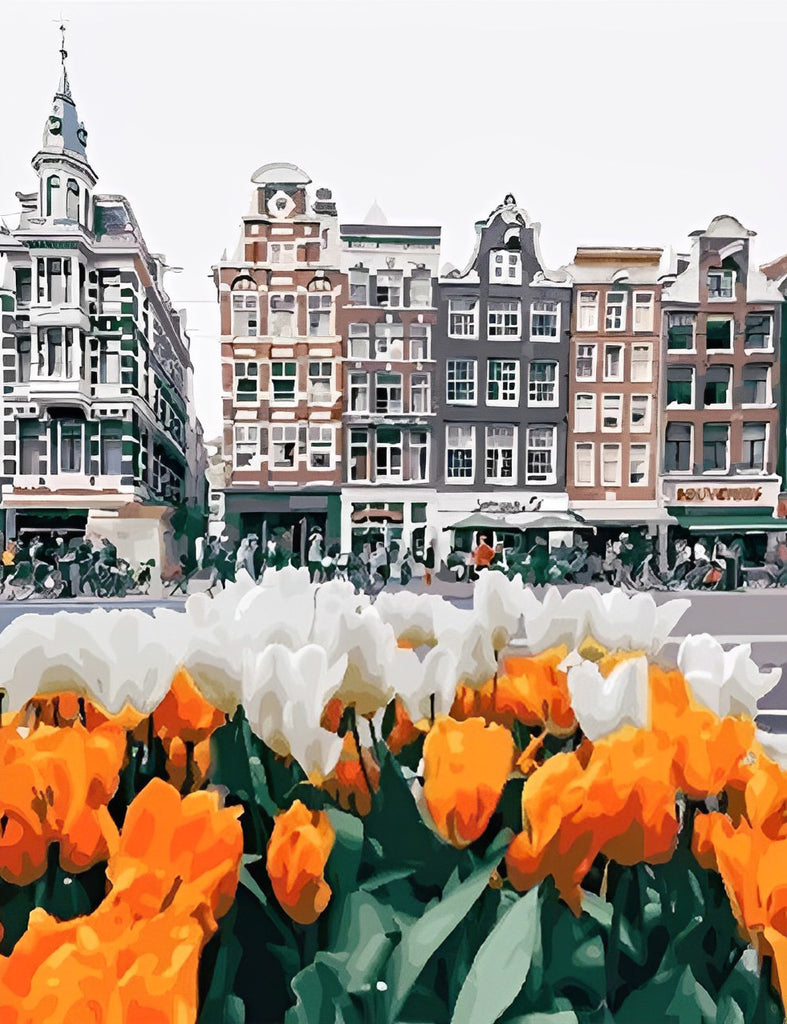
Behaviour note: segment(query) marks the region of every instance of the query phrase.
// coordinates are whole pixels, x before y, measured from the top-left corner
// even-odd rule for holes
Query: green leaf
[[[334,899],[345,896],[357,888],[358,871],[360,867],[364,836],[363,825],[357,816],[342,811],[334,807],[326,807],[326,813],[335,834],[335,841],[326,868],[325,877],[334,894]]]
[[[511,1004],[519,991],[528,972],[539,930],[538,889],[532,889],[509,908],[482,945],[473,962],[454,1008],[451,1024],[493,1024]]]
[[[499,862],[511,839],[511,834],[506,830],[493,841],[479,866],[450,894],[425,911],[422,917],[404,932],[402,943],[395,950],[389,967],[387,980],[390,1006],[389,1018],[393,1020],[399,1012],[418,977],[431,957],[467,915],[488,885],[491,872]]]
[[[216,937],[219,947],[215,957],[210,964],[210,980],[208,990],[202,1003],[197,1024],[213,1024],[220,1021],[224,1024],[245,1024],[245,1011],[243,1003],[233,992],[234,982],[243,953],[242,947],[235,933],[235,923],[237,916],[237,903],[221,921]],[[202,969],[206,950],[201,959],[200,968]]]
[[[506,1024],[579,1024],[579,1019],[573,1010],[561,1010],[553,1012],[537,1012],[511,1018],[506,1021]]]

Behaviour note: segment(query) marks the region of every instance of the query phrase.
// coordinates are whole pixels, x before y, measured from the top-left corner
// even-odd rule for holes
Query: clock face
[[[77,137],[80,143],[85,146],[87,142],[87,131],[81,124],[77,130]]]
[[[62,119],[54,115],[49,117],[48,124],[48,130],[51,135],[60,135],[62,131]]]

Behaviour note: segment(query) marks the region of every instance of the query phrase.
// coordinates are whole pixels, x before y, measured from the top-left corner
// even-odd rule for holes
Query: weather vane
[[[64,19],[61,12],[61,15],[59,19],[53,19],[54,23],[59,23],[59,30],[61,34],[61,46],[60,51],[61,57],[61,61],[64,65],[68,55],[65,46],[66,25],[69,23],[68,19]]]

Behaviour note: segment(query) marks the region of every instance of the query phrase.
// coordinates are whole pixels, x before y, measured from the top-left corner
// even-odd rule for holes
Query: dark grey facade
[[[464,272],[452,271],[440,279],[433,351],[436,362],[435,397],[435,481],[438,491],[467,493],[469,501],[460,503],[470,511],[490,502],[520,503],[522,509],[561,510],[567,508],[565,471],[571,283],[566,273],[545,270],[539,253],[539,228],[510,196],[477,226],[478,237],[471,263]]]

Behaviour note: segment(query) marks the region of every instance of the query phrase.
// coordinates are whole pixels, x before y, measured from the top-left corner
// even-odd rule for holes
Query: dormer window
[[[490,283],[515,284],[522,284],[522,270],[521,251],[504,250],[494,250],[490,251],[489,274]]]
[[[708,271],[707,279],[708,295],[709,299],[718,301],[731,300],[735,299],[735,283],[736,275],[733,269],[713,269]]]

